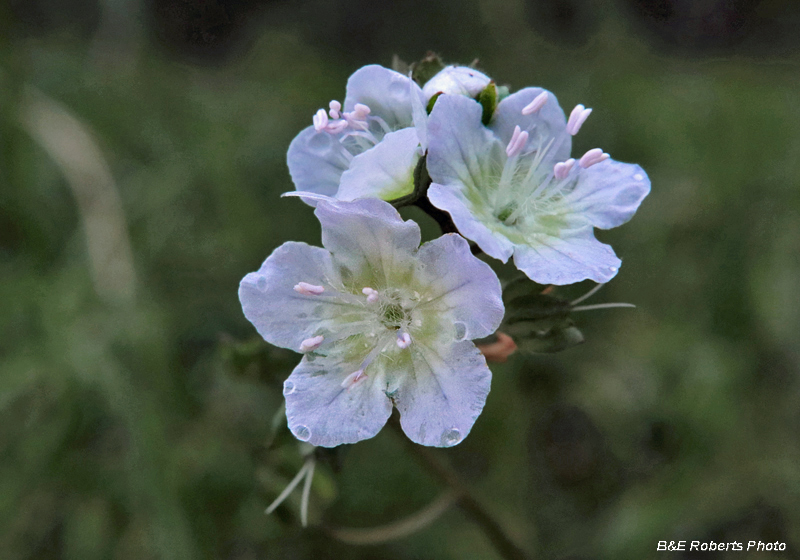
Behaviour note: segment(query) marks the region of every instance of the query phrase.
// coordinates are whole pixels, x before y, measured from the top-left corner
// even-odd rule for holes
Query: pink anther
[[[516,126],[512,135],[512,137],[506,149],[507,156],[510,158],[519,155],[522,151],[528,139],[529,135],[528,131],[522,131],[519,126]]]
[[[312,351],[316,349],[323,343],[324,339],[325,338],[321,335],[315,337],[309,338],[302,341],[299,349],[301,353],[304,353]]]
[[[370,108],[366,105],[360,103],[356,103],[354,107],[353,114],[354,118],[358,120],[365,120],[370,113],[371,112]]]
[[[570,158],[563,162],[556,163],[554,167],[554,177],[558,180],[562,180],[566,178],[571,170],[575,162],[575,158]]]
[[[366,296],[369,303],[376,303],[379,299],[379,293],[375,290],[369,287],[362,288],[362,293]]]
[[[609,158],[609,154],[605,153],[599,148],[595,148],[586,152],[579,160],[579,165],[583,168],[588,168]]]
[[[329,133],[333,134],[337,134],[345,130],[348,126],[348,122],[343,119],[339,120],[333,121],[328,124],[325,130]]]
[[[340,118],[341,103],[335,100],[331,100],[329,104],[329,114],[331,119],[336,119]]]
[[[526,106],[521,111],[523,115],[530,115],[538,111],[544,106],[548,99],[548,91],[543,91],[538,95]]]
[[[397,337],[397,346],[402,349],[405,349],[409,347],[412,341],[409,333],[405,332],[402,333],[398,332]]]
[[[327,113],[323,109],[319,109],[312,119],[314,127],[317,132],[324,130],[327,126],[329,121]]]
[[[324,291],[324,287],[311,284],[304,282],[300,282],[295,285],[293,289],[297,292],[304,295],[321,295]]]
[[[578,104],[571,113],[565,130],[571,135],[576,135],[585,121],[592,112],[591,108],[587,109],[582,104]]]
[[[360,369],[350,374],[342,381],[341,386],[344,388],[349,389],[357,383],[362,379],[366,377],[366,374],[364,373],[364,369]]]

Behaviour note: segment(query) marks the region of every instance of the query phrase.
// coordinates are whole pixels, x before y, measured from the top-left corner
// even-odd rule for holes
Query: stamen
[[[527,116],[532,114],[538,111],[544,106],[548,99],[548,91],[543,91],[533,99],[533,101],[522,109],[522,114]]]
[[[583,124],[591,113],[592,109],[591,108],[587,109],[582,104],[578,104],[571,113],[566,127],[566,131],[573,136],[577,134]]]
[[[595,148],[588,151],[583,155],[579,161],[579,165],[583,168],[586,169],[609,158],[609,154],[605,153],[599,148]]]
[[[388,134],[388,133],[392,132],[392,130],[386,122],[385,120],[380,117],[376,116],[372,116],[371,118],[374,122],[378,123],[384,132],[384,134]],[[418,134],[419,136],[419,131]]]
[[[353,111],[342,113],[342,117],[347,121],[349,125],[355,129],[360,130],[367,131],[369,126],[366,120],[371,111],[368,106],[360,103],[357,103],[354,107]],[[373,139],[373,143],[377,143],[377,141]]]
[[[366,296],[369,303],[376,303],[379,299],[379,293],[375,290],[369,287],[362,288],[362,293]]]
[[[512,135],[512,137],[506,149],[507,156],[510,158],[514,157],[520,154],[524,147],[530,134],[526,131],[521,131],[520,127],[516,126]]]
[[[525,185],[531,185],[532,181],[540,163],[546,155],[551,149],[556,139],[554,136],[542,149],[541,141],[536,151],[536,155],[534,158],[522,183]],[[526,199],[536,195],[543,189],[546,181],[535,188],[534,191],[525,197]]]
[[[324,291],[324,287],[311,284],[304,282],[300,282],[295,285],[293,289],[297,292],[303,295],[321,295]]]
[[[521,196],[514,194],[510,202],[515,208],[507,218],[503,222],[507,225],[513,225],[517,219],[524,210],[529,200],[534,199],[550,184],[550,177],[547,177],[536,186]],[[535,151],[536,155],[533,159],[522,183],[529,190],[534,183],[533,179],[541,162],[550,149],[556,139],[552,137],[545,147],[542,148],[543,139],[540,139],[539,145]],[[509,159],[504,167],[499,184],[499,188],[503,188],[507,183],[503,183],[510,162],[515,160]]]
[[[361,120],[354,118],[353,113],[343,113],[343,116],[349,126],[356,130],[366,131],[368,129],[368,125],[365,120]]]
[[[369,107],[365,104],[357,103],[354,107],[353,114],[354,118],[360,120],[364,120],[369,115],[371,111]]]
[[[299,349],[301,353],[304,353],[312,351],[316,349],[321,345],[324,340],[324,336],[320,335],[315,337],[309,338],[302,341]]]
[[[337,134],[345,130],[349,125],[347,121],[343,119],[337,120],[329,123],[325,129],[328,133]]]
[[[409,347],[412,341],[409,333],[405,332],[402,333],[398,332],[397,337],[397,346],[402,349],[405,349]]]
[[[564,162],[560,162],[555,164],[553,173],[556,179],[561,180],[565,179],[569,174],[575,162],[575,158],[570,158]]]
[[[335,100],[331,100],[329,104],[329,114],[332,119],[338,119],[340,116],[341,107],[341,103]]]
[[[342,381],[341,386],[346,389],[349,389],[362,379],[366,377],[366,375],[363,368],[350,374]]]
[[[324,110],[325,109],[319,109],[312,119],[315,130],[319,132],[323,130],[327,127],[329,121],[328,116]]]

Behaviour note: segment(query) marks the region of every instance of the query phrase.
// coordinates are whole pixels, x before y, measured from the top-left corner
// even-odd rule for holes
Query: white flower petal
[[[489,179],[496,171],[493,167],[493,160],[497,159],[496,151],[505,149],[489,130],[482,125],[481,120],[483,110],[480,104],[473,100],[462,96],[443,96],[438,99],[428,121],[428,134],[429,146],[427,164],[429,173],[434,182],[446,185],[462,185],[469,190],[487,191]]]
[[[412,107],[412,111],[414,127],[416,129],[417,135],[421,149],[421,153],[425,153],[428,148],[428,144],[427,125],[429,116],[422,98],[416,95],[411,95]]]
[[[335,196],[338,189],[341,175],[349,166],[349,160],[345,155],[337,136],[323,131],[318,133],[311,125],[305,129],[296,136],[290,145],[287,155],[287,162],[291,176],[297,190],[313,192],[329,196]]]
[[[514,264],[530,278],[541,284],[567,285],[589,279],[599,283],[608,282],[616,275],[621,262],[611,247],[598,241],[593,234],[591,226],[572,232],[565,238],[543,235],[537,235],[536,240],[524,245],[514,245]]]
[[[385,424],[391,414],[392,403],[383,390],[385,383],[370,373],[354,384],[346,388],[342,386],[342,381],[359,366],[343,358],[345,351],[311,361],[305,357],[284,383],[284,393],[286,400],[286,411],[289,428],[297,438],[316,446],[331,447],[347,443],[352,443],[373,437]]]
[[[504,314],[501,286],[497,277],[488,265],[472,256],[468,242],[458,234],[447,234],[422,246],[418,253],[418,258],[430,285],[426,295],[430,298],[430,302],[421,304],[420,308],[431,307],[454,324],[459,323],[463,326],[463,333],[458,339],[467,339],[482,338],[494,332],[499,326]]]
[[[461,341],[444,348],[432,348],[419,343],[412,344],[409,350],[413,353],[413,370],[406,375],[397,377],[398,385],[391,395],[401,415],[401,424],[404,431],[412,441],[424,445],[440,447],[449,447],[458,443],[466,437],[483,408],[490,389],[491,373],[482,354],[471,341]]]
[[[352,203],[334,203],[320,202],[315,212],[322,226],[322,243],[333,255],[342,273],[358,276],[352,280],[360,283],[359,290],[366,285],[375,288],[403,281],[413,268],[413,256],[419,246],[421,236],[419,226],[412,221],[403,221],[398,212],[389,204],[379,199],[364,198]]]
[[[344,200],[353,200],[357,198],[373,197],[385,200],[393,200],[412,193],[414,188],[413,173],[420,156],[418,150],[419,142],[415,128],[406,128],[385,135],[379,144],[354,158],[349,169],[342,174],[337,198]]]
[[[566,201],[574,212],[584,215],[594,226],[604,229],[616,227],[625,223],[634,215],[643,200],[650,191],[650,181],[644,170],[639,165],[623,163],[608,159],[579,172],[576,188],[569,194]]]
[[[356,71],[349,79],[347,85],[347,92],[344,105],[345,111],[352,111],[357,103],[368,106],[371,111],[370,115],[382,118],[392,130],[413,126],[412,94],[422,99],[422,92],[418,85],[409,78],[401,74],[378,65],[368,65]]]
[[[335,293],[329,281],[337,282],[329,251],[297,242],[287,242],[276,249],[265,261],[257,272],[247,274],[240,283],[239,296],[245,316],[256,328],[263,338],[274,345],[298,351],[303,341],[317,336],[320,330],[335,328],[334,323],[340,322],[345,312],[356,316],[362,311],[357,307],[331,303]],[[326,291],[321,295],[304,295],[293,288],[301,282],[324,287]]]
[[[487,255],[505,262],[511,257],[515,246],[506,236],[491,230],[487,225],[491,223],[501,227],[498,220],[489,214],[490,210],[487,205],[474,202],[467,198],[463,188],[451,185],[447,186],[434,183],[428,188],[428,198],[434,206],[449,213],[460,234],[476,243]]]

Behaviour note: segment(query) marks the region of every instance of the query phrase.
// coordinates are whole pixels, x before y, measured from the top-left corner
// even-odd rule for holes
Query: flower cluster
[[[472,68],[450,66],[424,81],[372,64],[350,76],[343,104],[333,99],[291,143],[286,160],[299,197],[314,207],[322,228],[322,248],[289,241],[274,251],[258,270],[244,277],[238,290],[244,313],[267,342],[303,353],[303,358],[283,386],[289,428],[298,439],[326,448],[375,436],[397,407],[404,432],[416,443],[434,446],[454,446],[467,435],[484,405],[492,378],[485,359],[472,340],[494,334],[504,316],[500,282],[490,266],[472,254],[480,251],[505,263],[512,255],[515,266],[537,283],[565,285],[587,279],[607,283],[621,266],[612,249],[594,238],[594,228],[614,228],[630,219],[651,187],[644,171],[637,165],[616,162],[600,149],[590,150],[577,159],[571,157],[571,141],[593,110],[578,104],[567,119],[552,92],[530,87],[509,95],[484,74]],[[393,205],[415,204],[447,215],[458,232],[422,244],[418,225],[402,219]]]

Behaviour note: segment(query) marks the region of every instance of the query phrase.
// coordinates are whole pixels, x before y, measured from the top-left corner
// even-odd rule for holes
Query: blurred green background
[[[533,84],[555,91],[565,109],[581,102],[595,111],[575,141],[575,154],[599,146],[619,160],[640,163],[652,178],[653,191],[630,224],[597,236],[613,245],[625,263],[618,276],[589,303],[626,301],[639,307],[576,314],[588,342],[557,355],[522,356],[494,366],[493,389],[472,433],[461,445],[437,454],[448,461],[512,538],[536,559],[800,558],[800,359],[797,284],[800,270],[800,11],[791,0],[541,0],[376,3],[363,0],[27,0],[0,3],[0,559],[499,559],[484,534],[456,507],[411,536],[366,547],[339,542],[330,527],[376,527],[412,514],[439,496],[442,489],[393,431],[321,456],[312,488],[309,529],[299,527],[299,490],[270,517],[262,512],[302,466],[302,449],[272,424],[282,405],[281,385],[299,356],[264,344],[240,312],[237,282],[285,240],[319,243],[319,228],[309,207],[278,195],[293,188],[284,161],[289,142],[330,99],[343,99],[347,76],[366,63],[391,64],[393,54],[412,62],[433,49],[450,62],[471,63],[514,90]],[[786,541],[784,553],[656,553],[658,540]],[[437,232],[431,219],[409,211],[430,239]],[[588,283],[559,291],[567,298],[586,292]]]

